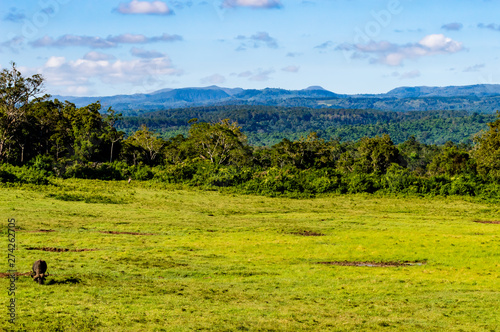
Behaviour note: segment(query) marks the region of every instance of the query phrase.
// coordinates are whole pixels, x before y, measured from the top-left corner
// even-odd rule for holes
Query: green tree
[[[357,150],[360,157],[355,161],[360,171],[364,173],[385,173],[389,166],[393,163],[400,164],[401,162],[401,157],[399,151],[392,141],[389,135],[386,134],[372,138],[366,138],[361,139],[360,144]]]
[[[122,115],[121,113],[117,113],[110,107],[109,107],[104,118],[105,128],[105,138],[111,143],[110,152],[110,156],[109,161],[112,162],[113,160],[113,152],[115,143],[122,141],[125,133],[122,131],[118,131],[115,127],[116,123],[121,119]]]
[[[453,176],[465,173],[469,173],[474,172],[474,166],[468,152],[464,150],[460,149],[455,146],[446,146],[442,148],[441,153],[435,155],[432,161],[428,166],[429,173],[434,176],[437,175],[444,175]]]
[[[100,152],[99,149],[105,138],[105,125],[100,114],[101,106],[102,105],[98,102],[76,109],[74,113],[69,115],[69,119],[71,123],[73,138],[73,150],[75,159],[82,161],[90,161]]]
[[[397,146],[404,161],[403,165],[407,167],[409,171],[413,172],[417,175],[425,175],[427,167],[431,162],[436,155],[440,153],[441,149],[435,145],[427,145],[420,142],[416,140],[415,136],[410,136],[410,138]]]
[[[132,149],[135,153],[140,152],[141,149],[146,154],[146,158],[149,164],[153,164],[157,156],[158,156],[165,144],[164,140],[158,137],[158,135],[151,131],[144,125],[130,137],[129,136],[128,142],[132,147]],[[138,156],[134,155],[134,165],[136,159]],[[135,145],[135,151],[133,148]],[[140,149],[137,149],[138,146]]]
[[[194,148],[190,141],[182,135],[180,134],[167,140],[164,150],[164,154],[165,162],[172,164],[177,164],[182,162],[189,158],[194,158],[196,155]]]
[[[16,136],[16,132],[25,132],[26,127],[21,129],[27,122],[27,114],[31,106],[47,98],[48,95],[40,96],[43,89],[43,80],[42,76],[37,74],[27,78],[23,77],[21,73],[16,67],[14,62],[11,69],[3,69],[0,75],[0,161],[5,161],[12,150],[11,148],[17,144],[21,145],[23,152],[25,144],[23,140]]]
[[[227,118],[216,123],[193,123],[189,131],[189,139],[194,145],[200,158],[207,160],[216,165],[241,165],[247,162],[249,155],[249,149],[246,143],[246,138],[236,123],[231,121]]]
[[[500,182],[500,112],[497,110],[497,118],[494,122],[488,123],[489,131],[484,131],[475,137],[476,145],[472,155],[475,157],[477,164],[477,170],[479,174],[485,178],[489,178]]]

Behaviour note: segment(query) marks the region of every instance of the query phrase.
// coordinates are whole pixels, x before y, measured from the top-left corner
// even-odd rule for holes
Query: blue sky
[[[227,87],[301,89],[316,84],[336,93],[382,93],[399,86],[430,86],[463,85],[500,82],[500,17],[500,0],[452,1],[426,0],[180,0],[173,1],[109,0],[26,0],[15,2],[3,2],[0,11],[0,66],[7,69],[13,60],[25,76],[40,72],[45,78],[46,92],[50,94],[97,96],[120,94],[147,93],[158,89],[216,85]]]

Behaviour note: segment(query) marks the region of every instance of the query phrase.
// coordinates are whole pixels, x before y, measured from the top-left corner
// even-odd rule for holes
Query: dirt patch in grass
[[[15,275],[18,276],[30,276],[31,274],[30,272],[24,273],[16,272]],[[0,273],[0,278],[10,277],[12,275],[9,273]]]
[[[49,229],[41,229],[37,230],[17,230],[21,232],[32,233],[43,233],[56,232],[55,230]]]
[[[152,233],[145,233],[131,232],[127,232],[109,231],[99,231],[99,233],[110,234],[118,234],[135,235],[156,235]]]
[[[396,261],[378,262],[364,261],[332,261],[330,262],[319,262],[318,264],[328,265],[343,266],[369,267],[389,267],[412,266],[417,266],[424,265],[427,263],[423,261],[406,261],[402,262]]]
[[[36,250],[52,252],[75,252],[92,251],[96,251],[99,249],[89,249],[83,248],[85,249],[74,249],[64,248],[44,247],[27,247],[26,250]]]
[[[291,232],[291,234],[295,235],[304,236],[324,236],[325,234],[317,232],[305,230],[300,230],[302,231]]]
[[[500,224],[500,221],[490,221],[478,220],[473,221],[477,223],[488,224]]]

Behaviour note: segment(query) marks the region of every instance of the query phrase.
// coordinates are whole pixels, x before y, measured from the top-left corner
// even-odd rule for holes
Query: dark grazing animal
[[[46,274],[47,268],[47,264],[45,261],[41,260],[36,260],[38,261],[35,261],[32,267],[32,271],[31,275],[34,281],[36,281],[40,284],[43,284],[46,276],[49,274],[47,272]]]

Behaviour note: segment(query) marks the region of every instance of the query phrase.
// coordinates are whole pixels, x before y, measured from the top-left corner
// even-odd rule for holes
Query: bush
[[[240,168],[232,166],[228,166],[224,167],[220,167],[214,170],[208,178],[207,181],[208,184],[219,187],[224,187],[237,186],[245,182],[246,182],[252,178],[252,171],[247,168]]]
[[[136,166],[131,166],[128,170],[131,178],[142,181],[149,180],[153,179],[155,175],[152,168],[150,166],[144,165],[138,165]]]
[[[31,162],[31,167],[39,171],[43,171],[47,172],[47,174],[53,175],[54,173],[54,163],[52,157],[47,155],[37,155],[35,159]]]
[[[254,172],[251,179],[243,185],[243,188],[246,192],[262,194],[272,196],[287,194],[293,192],[303,192],[304,189],[300,182],[298,169],[294,167],[280,168],[276,167],[272,167],[264,171],[258,171]]]
[[[376,174],[354,173],[350,175],[345,179],[347,186],[347,191],[350,193],[373,193],[380,189],[381,187],[379,183],[379,179]]]
[[[0,171],[0,181],[3,182],[19,183],[28,184],[44,185],[49,183],[49,175],[47,171],[41,170],[36,169],[31,167],[25,166],[20,167],[7,164],[2,164]]]
[[[65,169],[64,177],[67,178],[98,179],[103,180],[122,180],[127,178],[131,172],[130,172],[129,168],[126,163],[122,162],[115,162],[111,163],[75,163]]]
[[[453,195],[461,195],[476,196],[477,192],[477,179],[474,177],[466,175],[463,175],[452,179],[449,193]]]
[[[154,176],[154,180],[161,182],[174,183],[180,183],[187,182],[192,180],[198,169],[198,165],[191,163],[178,163],[177,164],[160,167],[155,168]]]
[[[17,177],[12,170],[12,166],[7,164],[3,164],[1,165],[0,166],[0,182],[7,183],[13,183],[18,181],[18,179]]]
[[[388,168],[387,172],[383,178],[383,187],[387,189],[389,192],[396,193],[417,193],[421,192],[421,182],[419,178],[413,174],[407,169],[397,164],[393,164]]]

